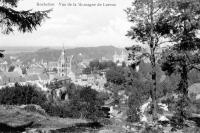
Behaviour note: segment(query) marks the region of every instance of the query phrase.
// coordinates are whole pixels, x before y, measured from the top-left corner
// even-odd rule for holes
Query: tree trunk
[[[153,87],[151,91],[152,104],[153,104],[152,108],[153,118],[154,122],[157,118],[157,105],[156,90],[156,66],[155,51],[154,36],[153,34],[154,30],[154,26],[153,22],[154,24],[153,20],[154,22],[153,16],[153,12],[154,8],[153,4],[153,0],[151,0],[150,7],[150,19],[151,25],[150,38],[150,42],[151,56],[151,60],[150,58],[151,62],[152,70],[151,74],[153,83]]]
[[[188,73],[187,62],[186,64],[187,60],[187,51],[183,50],[179,51],[184,54],[183,60],[180,62],[181,70],[181,75],[180,73],[181,78],[180,82],[178,86],[178,90],[177,90],[179,95],[179,99],[176,106],[176,115],[178,118],[178,123],[181,127],[185,127],[184,126],[185,121],[188,117],[189,112],[188,107],[189,103],[188,99],[189,101],[188,94]],[[186,26],[186,21],[184,21],[184,29],[183,34],[184,35],[187,36],[188,34],[188,32]],[[186,38],[183,35],[183,40]],[[184,14],[186,12],[185,8],[184,10]],[[185,44],[180,44],[183,45]]]
[[[152,92],[151,91],[152,95],[151,98],[152,96],[153,111],[152,109],[153,113],[152,111],[153,115],[153,120],[156,120],[157,118],[157,102],[156,91],[157,93],[156,86],[156,70],[155,57],[156,56],[152,55],[152,63],[151,61],[152,67],[152,79],[153,83]]]
[[[176,106],[176,116],[178,121],[177,121],[179,126],[184,127],[185,120],[187,119],[189,112],[187,108],[188,108],[188,103],[189,105],[188,100],[188,72],[186,63],[183,61],[181,65],[182,66],[182,70],[180,75],[181,77],[180,84],[179,82],[178,88],[179,100],[177,102],[175,108]]]
[[[187,91],[188,87],[188,74],[186,73],[188,73],[186,64],[182,66],[182,71],[181,75],[182,85],[183,89],[182,87],[182,92],[185,97],[187,97],[188,93],[188,89]]]

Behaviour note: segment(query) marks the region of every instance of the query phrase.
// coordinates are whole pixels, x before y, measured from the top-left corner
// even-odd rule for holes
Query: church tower
[[[116,51],[115,50],[113,57],[113,61],[115,64],[118,60],[118,56]]]
[[[67,75],[67,65],[66,61],[67,63],[65,55],[65,49],[63,44],[63,48],[60,56],[58,62],[58,73],[60,77],[63,77]]]

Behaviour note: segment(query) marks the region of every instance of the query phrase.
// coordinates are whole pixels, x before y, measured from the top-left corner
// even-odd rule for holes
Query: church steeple
[[[62,54],[63,55],[65,55],[65,50],[64,45],[63,43]]]
[[[63,45],[63,49],[62,47],[61,55],[58,62],[58,72],[61,77],[65,76],[67,72],[67,70],[66,66],[67,68],[66,63],[65,52],[64,43]]]

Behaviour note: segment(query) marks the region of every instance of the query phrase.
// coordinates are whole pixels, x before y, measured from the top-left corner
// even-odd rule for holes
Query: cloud
[[[81,45],[81,44],[96,45],[103,45],[101,44],[108,45],[114,45],[119,47],[130,46],[132,43],[132,41],[125,36],[126,33],[129,27],[128,24],[121,19],[119,18],[115,18],[114,20],[110,20],[110,22],[105,26],[100,28],[96,31],[91,33],[92,32],[87,31],[84,35],[84,33],[79,35],[75,40],[76,45],[82,46]],[[106,44],[105,42],[106,39]]]
[[[16,32],[15,34],[7,36],[2,35],[1,41],[3,41],[3,45],[16,46],[26,45],[29,46],[60,46],[64,43],[67,46],[91,46],[108,45],[112,45],[120,47],[125,46],[129,46],[133,43],[129,38],[125,37],[126,32],[130,27],[130,23],[127,22],[125,12],[122,10],[129,6],[131,0],[94,0],[84,0],[85,3],[89,2],[89,3],[93,2],[116,3],[117,7],[61,7],[56,5],[50,15],[51,18],[46,20],[37,30],[32,33],[20,34]],[[45,10],[51,7],[40,7],[36,6],[36,0],[31,0],[27,1],[23,0],[19,5],[19,10],[25,10],[29,9],[40,10]],[[57,0],[64,2],[84,2],[81,0]],[[43,2],[55,2],[55,0],[37,0]]]

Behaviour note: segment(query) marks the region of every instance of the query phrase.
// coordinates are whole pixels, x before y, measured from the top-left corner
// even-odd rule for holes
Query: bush
[[[13,87],[6,87],[0,90],[0,104],[15,105],[19,105],[36,104],[37,105],[32,106],[27,106],[23,109],[34,112],[38,110],[35,106],[38,105],[42,107],[48,115],[52,116],[56,116],[64,118],[68,117],[75,118],[84,118],[89,119],[95,121],[99,120],[99,118],[102,118],[106,116],[102,110],[101,111],[101,106],[103,106],[104,102],[103,98],[102,98],[98,92],[94,90],[89,87],[85,87],[81,89],[73,89],[71,90],[72,94],[71,94],[68,102],[61,102],[51,103],[47,101],[45,94],[36,90],[34,86],[26,85],[24,86],[17,84]]]
[[[139,112],[138,114],[141,103],[141,99],[137,93],[136,93],[134,94],[133,94],[129,97],[128,102],[128,106],[129,108],[127,114],[128,118],[127,119],[128,122],[138,122],[140,119]]]
[[[146,125],[143,129],[142,128],[140,132],[143,133],[163,133],[163,129],[157,127],[153,127]]]
[[[84,87],[86,88],[72,90],[74,95],[71,95],[69,99],[69,102],[61,102],[57,104],[47,103],[43,104],[42,107],[46,112],[48,114],[51,116],[57,116],[65,118],[67,117],[74,118],[84,118],[89,119],[93,121],[96,121],[100,119],[98,118],[102,118],[106,116],[104,113],[105,112],[101,110],[101,107],[104,103],[102,98],[100,97],[98,92],[94,90],[89,87]]]
[[[121,67],[117,67],[112,69],[111,69],[106,72],[106,77],[107,81],[113,83],[117,85],[120,85],[124,83],[126,79],[125,80],[124,72],[125,72],[123,68]]]
[[[95,121],[99,119],[100,118],[105,117],[105,115],[103,111],[101,110],[101,106],[103,106],[104,102],[102,98],[99,97],[99,93],[98,92],[94,90],[89,87],[84,87],[83,89],[79,90],[76,96],[74,96],[69,104],[69,107],[74,113],[82,115],[80,116],[94,121]]]
[[[45,116],[46,114],[45,110],[40,107],[41,106],[35,105],[26,105],[22,108],[25,110],[29,112],[36,112],[40,114]]]
[[[69,108],[65,105],[68,105],[63,103],[63,104],[56,105],[58,104],[53,104],[48,102],[44,104],[43,103],[42,107],[48,115],[53,116],[61,117],[63,118],[70,117],[74,118],[73,113],[73,111],[70,112]]]
[[[0,92],[0,104],[16,105],[33,104],[41,105],[42,104],[46,101],[47,101],[45,94],[36,90],[34,86],[28,85],[23,86],[18,84],[14,85],[16,86],[10,87],[6,87],[1,89]]]

